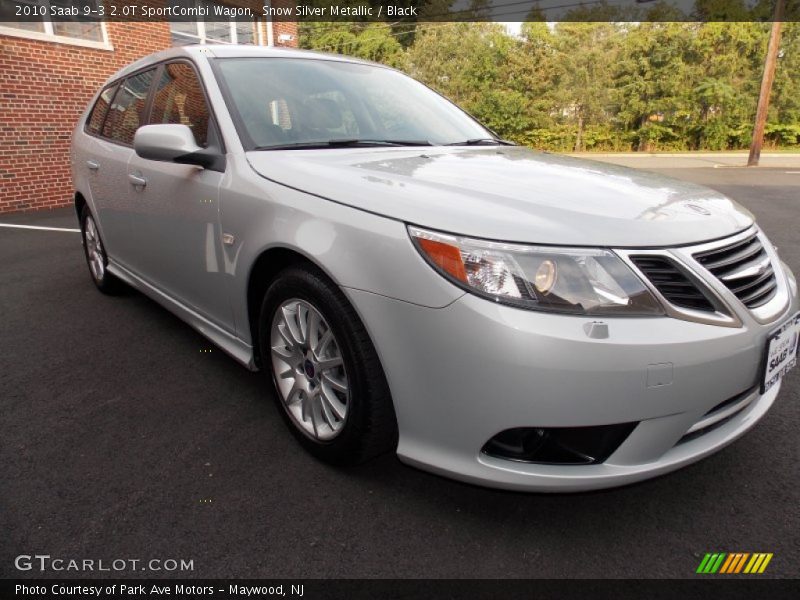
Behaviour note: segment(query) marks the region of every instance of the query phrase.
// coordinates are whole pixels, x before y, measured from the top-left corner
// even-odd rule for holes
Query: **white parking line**
[[[64,228],[50,227],[38,226],[20,225],[14,224],[0,223],[0,227],[11,228],[24,229],[37,230],[56,231],[67,232],[80,233],[80,229]]]

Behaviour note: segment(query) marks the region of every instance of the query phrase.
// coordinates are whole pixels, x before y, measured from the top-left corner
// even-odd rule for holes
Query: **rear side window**
[[[191,128],[198,146],[207,147],[210,115],[209,109],[199,80],[193,68],[189,64],[181,62],[166,64],[155,92],[150,120],[150,124],[184,124]]]
[[[112,103],[103,127],[102,134],[106,138],[126,144],[132,144],[136,130],[144,123],[146,105],[148,94],[156,69],[154,68],[128,78],[121,85]]]
[[[87,121],[87,129],[89,133],[97,135],[99,134],[110,105],[111,101],[118,86],[115,84],[104,90],[100,95],[93,108]]]

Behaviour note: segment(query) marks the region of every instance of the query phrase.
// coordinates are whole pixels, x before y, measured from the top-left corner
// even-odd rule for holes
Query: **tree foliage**
[[[589,10],[609,12],[608,21],[564,22],[553,25],[534,20],[523,24],[519,35],[512,37],[502,25],[491,22],[303,23],[300,36],[303,47],[356,56],[400,68],[456,102],[497,133],[520,143],[555,150],[718,150],[742,148],[749,144],[769,32],[769,24],[754,22],[613,22],[613,7],[603,5]],[[768,145],[800,146],[800,23],[785,23],[766,131]],[[704,14],[742,10],[740,1],[705,0],[697,5]],[[669,7],[656,2],[646,10],[668,15]],[[439,0],[431,5],[444,12],[453,0]],[[483,9],[479,0],[469,5],[476,13]]]

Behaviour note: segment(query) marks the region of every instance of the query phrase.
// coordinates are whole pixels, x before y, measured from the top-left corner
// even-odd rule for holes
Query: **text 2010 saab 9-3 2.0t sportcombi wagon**
[[[74,132],[71,152],[76,201],[90,273],[101,291],[111,292],[123,282],[144,292],[191,324],[245,366],[266,372],[282,415],[302,445],[321,460],[349,464],[392,450],[406,463],[469,482],[510,489],[552,491],[593,489],[624,484],[671,471],[714,452],[749,430],[776,400],[784,373],[795,364],[800,323],[796,281],[750,213],[718,192],[653,174],[534,151],[505,142],[446,99],[396,70],[344,57],[241,45],[174,48],[139,61],[118,72],[99,90]]]

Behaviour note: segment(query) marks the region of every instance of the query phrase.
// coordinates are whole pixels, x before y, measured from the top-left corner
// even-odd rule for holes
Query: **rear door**
[[[223,173],[190,165],[148,160],[134,154],[127,165],[129,204],[135,208],[136,249],[131,268],[160,289],[228,331],[233,331],[230,305],[225,291],[218,198]],[[159,71],[153,93],[149,124],[185,124],[191,129],[198,145],[222,152],[222,143],[200,79],[193,65],[185,60],[176,60],[163,65]]]
[[[108,113],[110,105],[119,86],[118,82],[103,89],[99,95],[85,123],[84,130],[79,143],[73,145],[75,152],[73,166],[76,184],[82,179],[86,182],[94,211],[97,217],[106,200],[114,186],[104,180],[105,172],[109,171],[110,163],[106,164],[106,169],[101,169],[108,154],[115,149],[110,143],[100,138],[104,121]],[[108,253],[111,249],[104,233],[105,229],[96,218]],[[123,160],[128,161],[126,156]]]
[[[90,119],[87,128],[94,135],[83,167],[90,171],[89,175],[90,187],[107,253],[116,262],[127,266],[134,258],[136,247],[136,233],[132,226],[132,219],[137,208],[129,202],[128,163],[133,155],[133,136],[146,117],[148,94],[157,69],[154,67],[128,77],[113,90],[113,98],[101,124]]]

